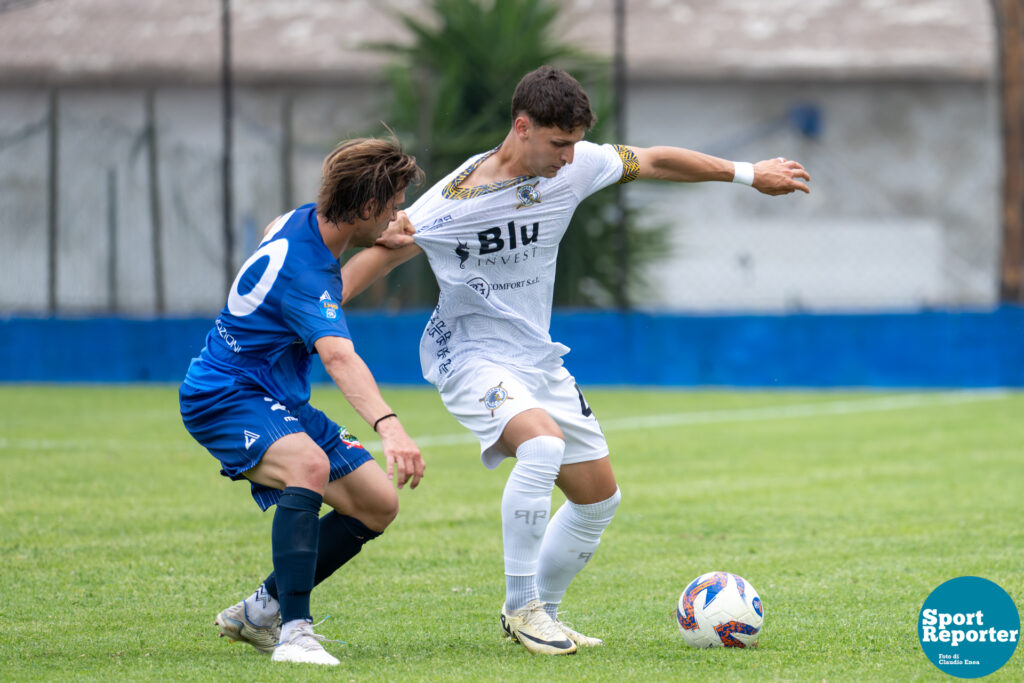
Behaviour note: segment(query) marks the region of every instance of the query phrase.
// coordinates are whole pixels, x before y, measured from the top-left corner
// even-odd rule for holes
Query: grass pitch
[[[343,664],[335,669],[280,667],[248,647],[218,639],[213,616],[254,589],[270,568],[270,513],[261,514],[243,485],[218,476],[216,462],[186,434],[177,413],[176,387],[98,387],[0,386],[0,466],[2,470],[0,596],[0,680],[461,680],[646,681],[677,680],[948,680],[923,656],[916,635],[917,614],[929,592],[951,577],[976,574],[997,582],[1024,608],[1024,394],[587,391],[587,397],[606,430],[624,499],[597,556],[574,583],[564,603],[566,621],[608,643],[572,657],[540,658],[501,638],[497,615],[503,595],[499,502],[509,463],[491,473],[480,466],[477,448],[428,389],[384,390],[412,436],[421,438],[428,473],[419,489],[401,491],[402,513],[388,532],[313,593],[314,616],[333,616],[317,630],[346,643],[326,645]],[[674,601],[691,578],[710,570],[734,571],[748,579],[762,596],[767,618],[758,649],[698,651],[684,647],[673,620]],[[312,401],[359,436],[369,434],[335,389],[318,387]],[[1024,679],[1024,655],[1020,650],[991,680]]]

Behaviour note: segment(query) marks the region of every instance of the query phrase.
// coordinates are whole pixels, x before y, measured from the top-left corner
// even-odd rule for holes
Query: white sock
[[[541,544],[550,514],[552,488],[559,472],[564,454],[565,444],[562,439],[551,436],[540,436],[521,443],[516,453],[517,460],[505,486],[501,505],[506,583],[506,608],[511,611],[520,609],[537,597],[536,575]]]
[[[287,643],[289,640],[293,630],[300,624],[309,624],[310,622],[304,619],[294,619],[283,624],[281,628],[280,643]]]
[[[269,626],[277,619],[280,613],[280,605],[278,601],[269,595],[262,583],[259,588],[248,598],[245,601],[246,616],[251,622],[257,626]]]
[[[539,599],[546,603],[545,608],[554,619],[559,604],[571,581],[586,565],[596,551],[603,531],[609,524],[621,499],[621,494],[618,489],[611,497],[597,503],[581,505],[566,501],[554,516],[545,534],[540,550],[537,577]]]

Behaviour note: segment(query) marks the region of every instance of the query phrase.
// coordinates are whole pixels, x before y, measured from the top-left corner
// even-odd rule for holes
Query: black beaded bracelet
[[[373,425],[373,430],[377,433],[377,427],[381,421],[392,417],[397,418],[397,415],[394,413],[389,413],[377,419]]]

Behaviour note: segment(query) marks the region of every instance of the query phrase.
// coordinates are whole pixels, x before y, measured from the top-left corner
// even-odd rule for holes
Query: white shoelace
[[[546,639],[552,640],[556,640],[560,637],[564,637],[554,622],[543,608],[543,606],[538,604],[538,606],[530,611],[526,617],[526,621],[538,629]]]
[[[291,637],[288,642],[294,642],[308,638],[315,642],[304,644],[297,642],[297,644],[307,651],[322,648],[320,643],[331,642],[344,645],[347,642],[336,639],[329,639],[322,635],[313,632],[313,629],[319,626],[332,617],[329,614],[320,621],[314,624],[307,623],[296,626]],[[284,641],[276,643],[275,647],[283,645]]]

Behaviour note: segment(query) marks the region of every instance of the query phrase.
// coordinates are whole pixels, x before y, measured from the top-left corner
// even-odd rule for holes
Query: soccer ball
[[[687,645],[696,648],[723,647],[752,647],[756,646],[763,622],[763,608],[759,595],[750,583],[738,575],[725,572],[713,572],[700,575],[688,585],[679,598],[676,614],[680,630]]]

